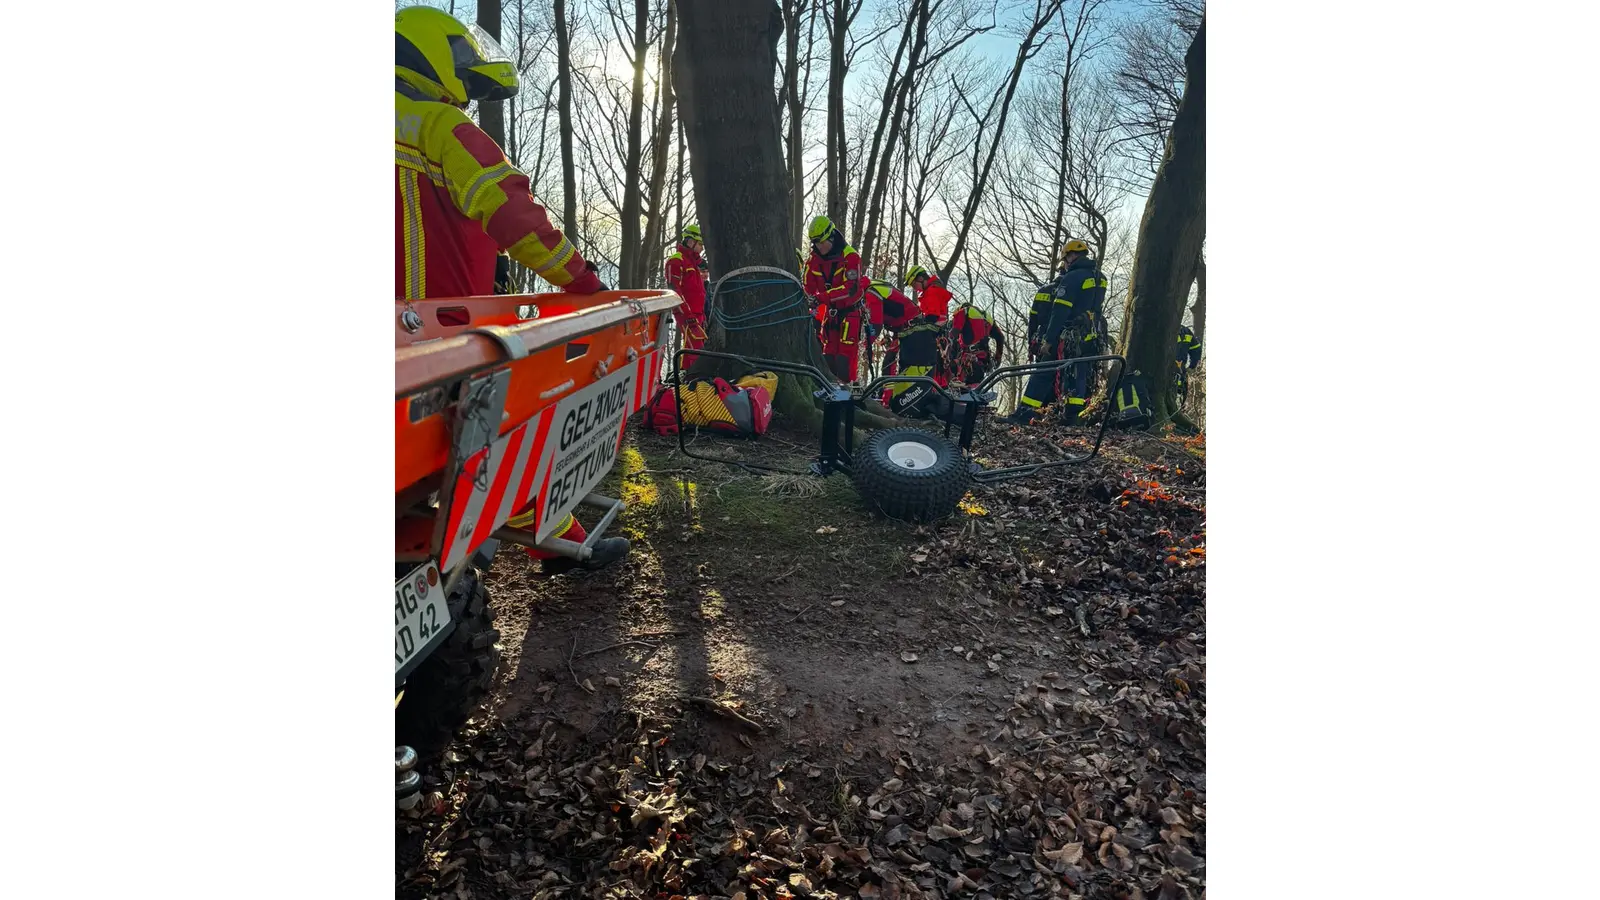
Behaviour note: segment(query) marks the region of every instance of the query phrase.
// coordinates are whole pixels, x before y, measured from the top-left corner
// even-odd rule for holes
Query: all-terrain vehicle
[[[662,356],[659,340],[663,315],[682,301],[671,292],[611,291],[591,295],[539,294],[402,302],[396,303],[395,482],[396,511],[395,636],[397,803],[407,808],[419,797],[418,752],[438,749],[480,702],[493,681],[497,632],[483,577],[501,541],[533,546],[583,562],[623,507],[622,501],[592,493],[616,460],[627,418],[648,400]],[[553,528],[580,504],[604,511],[583,544],[552,537]],[[508,529],[507,520],[532,505],[538,512],[534,524]]]

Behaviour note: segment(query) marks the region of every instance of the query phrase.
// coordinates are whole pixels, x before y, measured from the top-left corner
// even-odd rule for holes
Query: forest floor
[[[501,673],[491,701],[425,769],[428,794],[419,809],[396,815],[397,896],[446,898],[963,897],[1204,898],[1205,856],[1205,475],[1202,440],[1113,434],[1094,460],[971,492],[957,517],[935,526],[909,526],[869,514],[846,477],[769,476],[683,457],[675,441],[633,428],[604,490],[629,502],[619,527],[635,549],[623,566],[548,579],[516,548],[502,549],[488,578],[501,636]],[[978,458],[988,466],[1039,458],[1087,445],[1091,429],[1039,426],[1024,432],[987,422],[977,439]],[[752,444],[700,436],[695,450],[802,466],[815,452],[801,440],[775,432]]]

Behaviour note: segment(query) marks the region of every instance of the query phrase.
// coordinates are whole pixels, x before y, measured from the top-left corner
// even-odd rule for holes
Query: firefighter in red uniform
[[[606,290],[591,266],[551,222],[544,207],[532,198],[528,178],[507,161],[501,148],[464,113],[469,102],[503,100],[516,96],[519,83],[513,62],[487,33],[431,6],[413,6],[396,12],[396,55],[397,299],[408,300],[489,295],[495,292],[496,257],[502,251],[563,291],[588,294]],[[597,540],[586,567],[598,567],[624,557],[630,547],[624,538]],[[526,551],[552,574],[579,565],[574,559],[530,548]],[[588,533],[570,514],[553,536],[582,543]],[[531,507],[508,520],[509,527],[525,528],[537,521],[537,508]]]
[[[817,216],[807,229],[813,250],[806,267],[805,292],[818,305],[823,355],[833,375],[844,383],[855,382],[858,372],[860,342],[865,308],[861,292],[861,262],[858,253],[846,243],[842,234],[826,216]]]
[[[942,323],[948,317],[949,305],[952,298],[951,292],[944,287],[937,275],[918,265],[914,265],[906,274],[905,285],[915,288],[917,301],[924,315],[928,316],[933,323]]]
[[[899,335],[922,313],[914,302],[889,283],[863,276],[861,280],[862,292],[874,324],[885,332],[882,375],[898,374],[899,369]],[[886,404],[890,401],[891,389],[885,388],[882,400]]]
[[[706,341],[706,296],[702,236],[698,225],[692,224],[685,227],[676,250],[665,262],[665,276],[668,286],[683,298],[684,303],[673,311],[675,323],[683,337],[683,348],[688,349],[700,349]],[[691,353],[683,356],[683,366],[687,368],[693,365],[697,357]]]
[[[947,366],[952,382],[974,387],[981,383],[993,366],[999,365],[1004,355],[1004,337],[985,311],[965,301],[951,316],[948,346]]]

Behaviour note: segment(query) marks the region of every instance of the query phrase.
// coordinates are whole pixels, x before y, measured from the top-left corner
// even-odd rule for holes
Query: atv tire
[[[968,489],[970,478],[969,466],[957,446],[940,436],[917,428],[901,427],[876,431],[864,442],[853,458],[853,475],[857,490],[870,506],[895,519],[917,522],[929,522],[952,515]]]
[[[462,576],[449,601],[454,630],[436,650],[407,678],[395,721],[396,744],[411,746],[425,757],[441,751],[463,722],[479,707],[493,683],[498,656],[494,646],[499,637],[480,572],[470,567]]]

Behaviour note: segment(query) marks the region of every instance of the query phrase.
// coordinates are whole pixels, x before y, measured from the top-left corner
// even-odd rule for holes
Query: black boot
[[[1028,406],[1019,404],[1013,412],[1002,420],[1008,424],[1019,426],[1025,426],[1032,425],[1034,421],[1034,410]]]
[[[542,563],[542,574],[549,576],[559,575],[580,567],[590,570],[600,569],[625,557],[631,548],[627,538],[602,538],[593,545],[591,558],[585,561],[563,556],[544,559]]]

